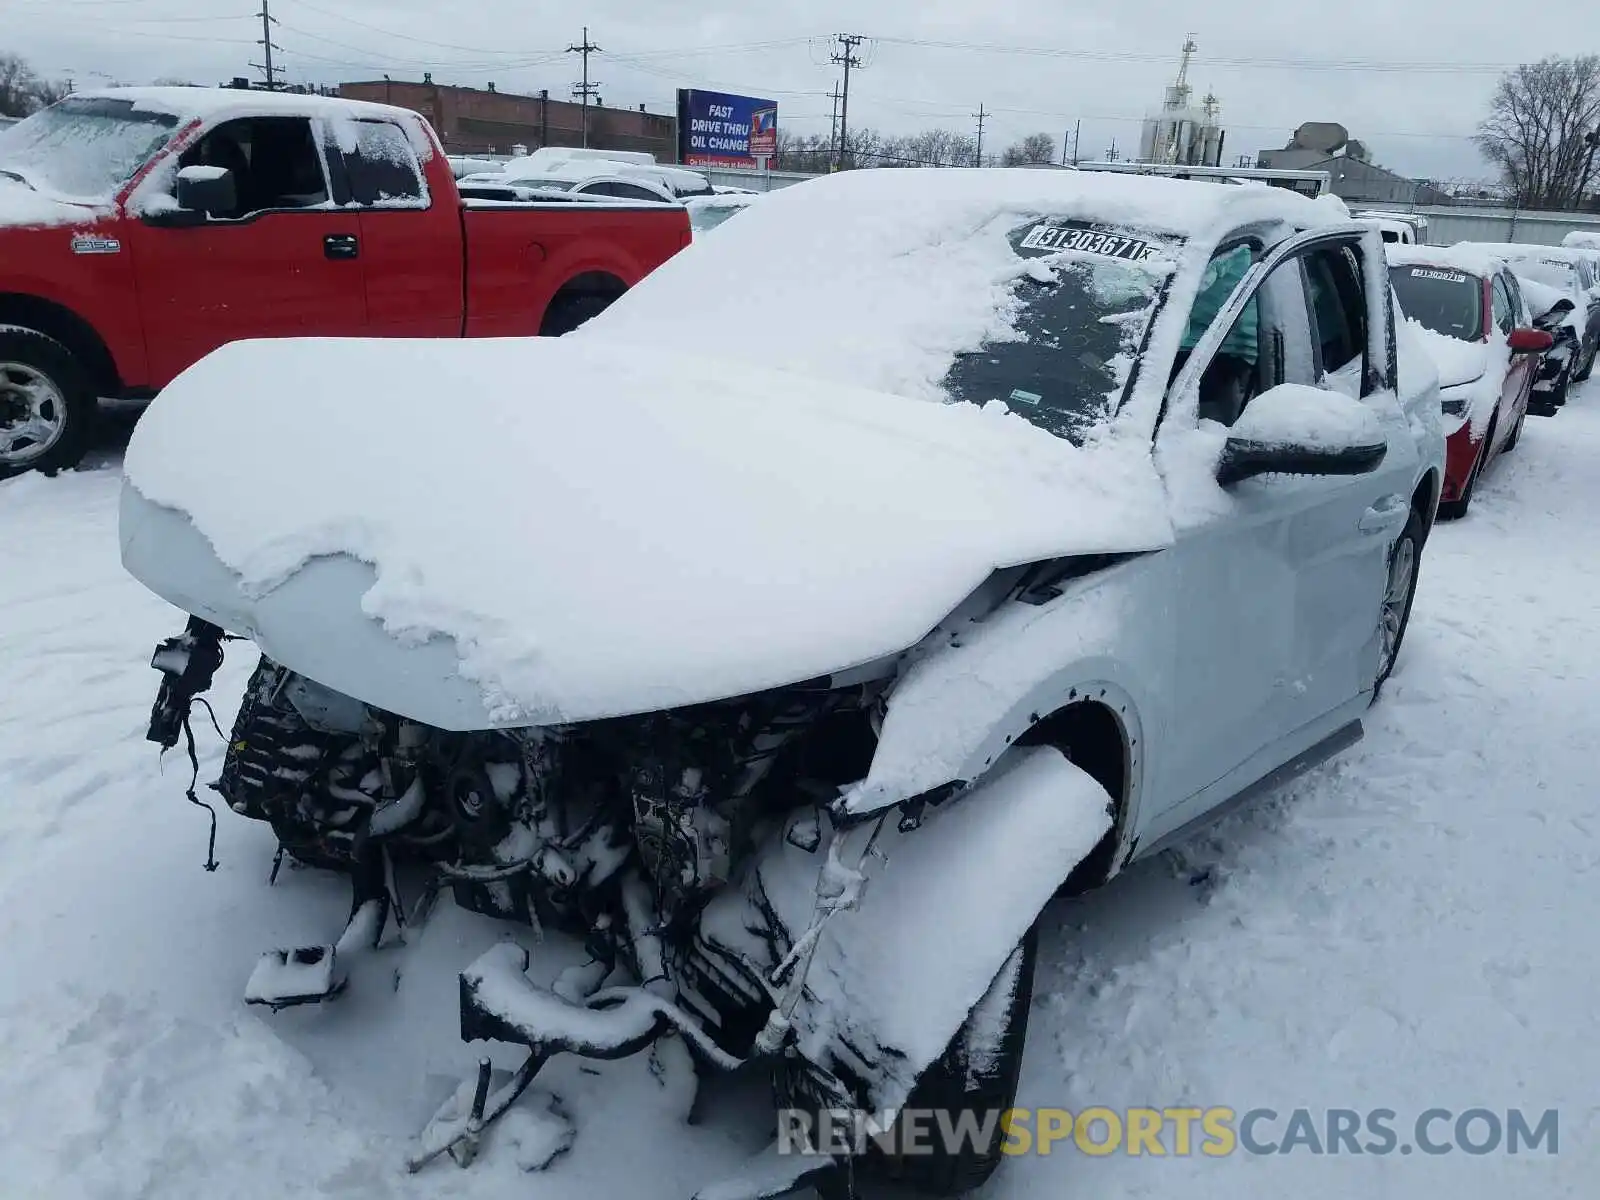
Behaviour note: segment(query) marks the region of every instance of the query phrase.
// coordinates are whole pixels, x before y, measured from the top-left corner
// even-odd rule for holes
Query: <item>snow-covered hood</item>
[[[1440,389],[1447,389],[1478,380],[1486,373],[1490,360],[1490,345],[1485,341],[1470,342],[1431,330],[1413,318],[1406,318],[1421,345],[1425,347],[1438,372]]]
[[[207,357],[166,389],[139,423],[125,459],[124,564],[150,588],[183,607],[203,606],[294,669],[372,703],[448,728],[568,722],[734,697],[871,662],[913,646],[996,568],[1062,555],[1161,548],[1173,536],[1162,488],[1144,439],[1078,449],[996,406],[940,405],[687,354],[675,358],[596,331],[557,340],[435,341],[295,340],[235,343]],[[173,535],[144,536],[153,506],[186,514],[209,561],[184,561]],[[348,649],[362,639],[366,665]]]
[[[87,225],[104,217],[111,206],[96,207],[87,203],[67,201],[36,190],[24,183],[0,174],[0,229],[57,226]]]

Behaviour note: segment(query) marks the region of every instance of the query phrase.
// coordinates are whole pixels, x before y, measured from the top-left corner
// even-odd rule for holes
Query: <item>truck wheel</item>
[[[1014,1107],[1021,1073],[1038,951],[1037,923],[1026,934],[946,1050],[919,1079],[906,1105],[909,1110],[949,1114],[921,1133],[932,1153],[896,1157],[885,1162],[886,1174],[926,1194],[943,1197],[960,1196],[981,1186],[995,1171],[1004,1157],[1005,1132],[1001,1126],[1002,1115]],[[974,1119],[980,1135],[954,1148],[945,1146],[939,1135],[940,1128],[969,1129]]]
[[[96,392],[88,373],[65,346],[44,334],[21,328],[0,329],[0,478],[34,469],[50,474],[78,465],[87,451],[98,406]]]
[[[1374,703],[1394,669],[1408,625],[1418,581],[1421,555],[1426,533],[1422,514],[1413,509],[1407,522],[1391,551],[1386,586],[1380,613],[1380,665],[1373,692]]]
[[[558,337],[574,330],[607,308],[617,298],[610,294],[591,292],[582,292],[558,298],[550,306],[541,325],[540,336]]]

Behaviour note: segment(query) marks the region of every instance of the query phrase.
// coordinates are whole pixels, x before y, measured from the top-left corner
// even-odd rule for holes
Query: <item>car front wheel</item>
[[[87,450],[98,403],[88,374],[68,349],[54,339],[31,329],[0,327],[0,478],[34,469],[49,473],[76,466]]]
[[[1394,669],[1408,625],[1417,585],[1422,549],[1426,533],[1423,514],[1413,509],[1399,537],[1390,552],[1387,580],[1380,613],[1380,655],[1379,668],[1374,690],[1374,701]]]

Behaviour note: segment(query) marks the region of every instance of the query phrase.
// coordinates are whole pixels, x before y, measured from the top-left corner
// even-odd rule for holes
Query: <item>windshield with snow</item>
[[[1559,290],[1565,295],[1570,295],[1576,288],[1578,280],[1575,264],[1559,260],[1526,258],[1513,262],[1513,270],[1519,275]]]
[[[1454,269],[1418,265],[1400,266],[1390,267],[1390,278],[1402,312],[1433,332],[1466,341],[1477,341],[1483,336],[1482,305],[1482,283],[1476,276]]]
[[[0,172],[16,176],[37,189],[71,197],[107,199],[170,139],[180,120],[174,115],[136,109],[131,101],[105,98],[67,99],[0,133]]]
[[[1107,419],[1119,402],[1173,266],[1181,241],[1101,224],[1043,218],[1015,228],[1008,237],[1013,251],[1027,263],[1014,287],[1015,306],[1011,335],[986,342],[980,350],[959,354],[943,382],[951,401],[984,404],[997,399],[1032,423],[1081,446],[1089,431]]]

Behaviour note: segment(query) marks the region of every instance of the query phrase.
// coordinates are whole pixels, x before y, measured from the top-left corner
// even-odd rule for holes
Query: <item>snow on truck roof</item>
[[[194,86],[172,86],[99,89],[74,93],[73,100],[118,100],[131,102],[135,108],[187,118],[209,118],[233,114],[290,115],[336,118],[365,117],[414,122],[420,119],[418,114],[408,109],[366,101],[306,94]]]
[[[840,383],[935,400],[955,354],[1008,334],[1013,284],[1024,267],[1006,237],[1032,219],[1077,220],[1113,226],[1170,254],[1172,237],[1191,239],[1194,255],[1208,255],[1210,242],[1245,224],[1283,222],[1305,228],[1344,223],[1349,210],[1335,197],[1312,200],[1279,187],[1239,186],[1110,173],[953,168],[936,170],[862,170],[821,177],[772,192],[690,250],[667,260],[576,336],[613,334],[657,345],[714,345],[719,356],[783,368]]]

